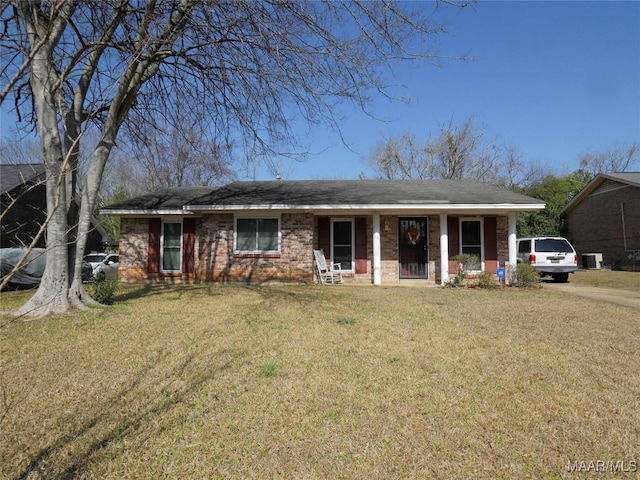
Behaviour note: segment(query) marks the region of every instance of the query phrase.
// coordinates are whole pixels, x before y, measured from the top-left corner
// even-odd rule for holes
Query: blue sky
[[[476,57],[474,62],[449,61],[441,68],[406,64],[396,67],[390,81],[407,87],[394,90],[394,94],[411,97],[409,103],[393,103],[380,99],[373,104],[373,114],[389,120],[383,123],[356,111],[343,110],[347,118],[342,125],[342,136],[351,148],[345,147],[337,133],[324,128],[313,128],[310,133],[306,124],[298,129],[312,153],[302,162],[283,160],[280,169],[284,179],[357,178],[359,174],[374,175],[366,161],[373,148],[385,136],[412,133],[419,142],[438,132],[438,122],[460,124],[470,116],[487,128],[486,139],[499,145],[509,143],[517,146],[526,159],[539,163],[558,175],[575,170],[580,153],[603,151],[617,143],[640,141],[640,2],[575,2],[481,1],[474,9],[438,8],[452,30],[449,34],[437,37],[437,50],[444,55],[455,56],[466,54]],[[2,114],[0,135],[4,138],[10,137],[13,129],[11,119]],[[266,168],[259,168],[255,173],[257,180],[274,178]],[[424,8],[434,10],[434,2],[424,2]]]
[[[312,153],[304,163],[292,162],[282,164],[282,174],[284,179],[330,178],[357,178],[358,174],[373,175],[366,160],[375,144],[385,136],[412,132],[419,141],[438,133],[438,122],[462,123],[469,116],[487,127],[486,138],[500,145],[506,142],[516,145],[528,160],[541,163],[555,173],[562,174],[576,169],[580,153],[605,150],[616,143],[640,141],[640,2],[481,2],[474,8],[446,14],[452,32],[437,39],[440,52],[449,55],[469,54],[475,57],[474,63],[450,61],[442,68],[431,67],[415,68],[408,65],[395,69],[395,80],[408,88],[397,93],[412,96],[409,104],[393,104],[383,101],[376,102],[374,113],[389,120],[385,123],[376,121],[356,112],[349,112],[342,131],[353,152],[344,146],[334,132],[315,128],[308,139]],[[266,169],[257,173],[259,179],[271,178]]]

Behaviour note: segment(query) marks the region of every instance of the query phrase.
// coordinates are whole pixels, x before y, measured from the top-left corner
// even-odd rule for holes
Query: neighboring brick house
[[[0,164],[0,201],[2,216],[0,224],[0,248],[7,248],[29,246],[47,218],[45,174],[45,168],[43,164]],[[99,223],[93,218],[92,226],[87,243],[86,251],[101,251],[105,243],[114,243]],[[46,234],[41,236],[35,246],[37,248],[45,248]]]
[[[565,234],[576,250],[579,256],[590,253],[602,253],[603,264],[622,269],[640,269],[640,172],[629,172],[625,173],[600,173],[577,195],[561,210],[565,223]]]
[[[142,196],[102,209],[101,213],[121,217],[119,277],[124,281],[236,282],[247,283],[290,282],[314,282],[313,249],[322,248],[327,258],[342,265],[347,281],[378,284],[400,283],[406,280],[420,280],[426,283],[445,283],[453,270],[449,259],[459,253],[476,253],[481,259],[480,269],[495,273],[499,266],[516,263],[516,216],[518,212],[543,209],[545,205],[542,201],[487,184],[469,181],[318,180],[314,181],[281,181],[235,182],[220,188],[173,188]]]

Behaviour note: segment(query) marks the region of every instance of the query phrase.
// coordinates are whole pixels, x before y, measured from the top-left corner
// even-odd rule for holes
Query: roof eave
[[[262,210],[287,210],[310,211],[341,210],[393,211],[401,210],[408,211],[427,211],[440,212],[444,211],[475,210],[479,211],[484,210],[521,211],[541,210],[545,208],[546,203],[526,204],[513,204],[509,203],[497,204],[451,204],[447,202],[415,204],[324,204],[320,205],[290,204],[215,205],[192,205],[184,207],[186,211],[197,212]]]
[[[192,213],[183,209],[153,209],[149,210],[141,209],[100,209],[100,215],[121,216],[152,216],[175,215],[193,215]]]
[[[277,204],[229,205],[194,205],[186,206],[181,209],[101,209],[99,214],[115,216],[135,216],[140,217],[180,215],[195,215],[199,213],[216,212],[261,211],[304,211],[311,212],[315,211],[330,212],[345,211],[378,212],[382,213],[411,212],[443,213],[450,212],[515,212],[541,210],[545,208],[546,203],[526,204],[450,204],[444,203],[414,204],[334,204],[312,205]]]

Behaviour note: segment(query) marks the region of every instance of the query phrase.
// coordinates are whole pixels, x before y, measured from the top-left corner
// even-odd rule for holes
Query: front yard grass
[[[640,293],[640,272],[622,271],[617,271],[605,269],[599,270],[582,270],[570,275],[569,281],[572,283],[599,287],[612,288],[631,291]]]
[[[634,310],[545,290],[458,290],[437,288],[337,286],[200,287],[125,286],[113,307],[31,322],[6,324],[0,331],[0,478],[185,478],[343,478],[347,479],[398,478],[573,478],[581,462],[624,462],[623,468],[640,461],[640,322]],[[2,293],[4,310],[27,297],[25,293]]]

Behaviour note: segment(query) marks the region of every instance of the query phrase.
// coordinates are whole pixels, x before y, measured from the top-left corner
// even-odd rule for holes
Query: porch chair
[[[334,284],[343,282],[341,264],[337,263],[327,264],[323,250],[314,250],[316,270],[320,283],[325,284],[329,283]]]

